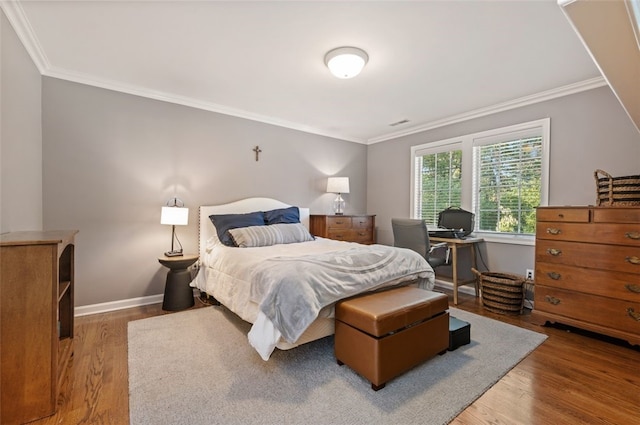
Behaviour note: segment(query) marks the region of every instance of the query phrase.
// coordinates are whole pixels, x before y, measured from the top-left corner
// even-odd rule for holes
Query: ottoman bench
[[[339,365],[347,365],[371,382],[372,389],[376,391],[384,387],[387,382],[437,354],[445,354],[449,345],[449,325],[448,300],[447,295],[413,287],[402,287],[343,300],[336,304],[335,317],[335,356]]]

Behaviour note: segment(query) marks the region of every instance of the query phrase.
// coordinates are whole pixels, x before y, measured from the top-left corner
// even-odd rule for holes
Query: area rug
[[[333,338],[329,337],[286,351],[276,350],[267,363],[249,346],[246,336],[250,326],[222,307],[208,307],[130,322],[128,330],[128,351],[130,423],[134,425],[185,424],[193,425],[208,424],[447,424],[547,338],[541,334],[453,308],[449,309],[451,315],[471,323],[471,343],[432,359],[391,381],[381,391],[373,392],[369,383],[346,366],[338,366],[333,355]]]

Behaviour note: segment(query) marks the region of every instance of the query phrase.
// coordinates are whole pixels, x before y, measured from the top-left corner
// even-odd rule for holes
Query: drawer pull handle
[[[639,258],[635,256],[631,257],[626,257],[625,260],[626,261],[631,264],[636,265],[640,265],[640,258]]]
[[[564,218],[564,214],[560,213],[558,215],[559,218]]]
[[[560,304],[561,300],[552,296],[547,295],[546,297],[545,295],[545,301],[553,305],[557,305]]]
[[[640,294],[640,285],[632,284],[627,284],[626,283],[625,288],[631,292]]]
[[[625,237],[635,240],[640,240],[640,232],[636,231],[632,232],[629,232],[625,233]]]
[[[561,278],[561,274],[554,272],[550,272],[546,274],[549,275],[547,276],[554,280],[559,280]]]
[[[341,221],[336,221],[335,223],[339,225],[343,224],[345,222]]]
[[[548,249],[547,250],[548,254],[552,255],[553,256],[557,256],[561,255],[562,251],[558,249],[550,248]]]
[[[628,308],[627,309],[627,314],[633,319],[640,322],[640,313],[636,313],[634,309],[635,308],[630,307]]]
[[[547,233],[553,235],[557,235],[561,234],[561,229],[555,228],[547,228]]]

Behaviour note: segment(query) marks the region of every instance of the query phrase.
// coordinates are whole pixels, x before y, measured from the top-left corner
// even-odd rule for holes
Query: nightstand
[[[193,288],[189,285],[191,281],[191,272],[187,269],[198,260],[199,256],[194,254],[184,254],[186,255],[172,257],[162,256],[157,259],[161,264],[169,269],[166,281],[162,309],[169,311],[177,311],[189,308],[194,305]]]
[[[371,244],[375,243],[375,238],[374,234],[375,228],[375,215],[310,215],[310,231],[313,235],[326,238],[365,244]]]

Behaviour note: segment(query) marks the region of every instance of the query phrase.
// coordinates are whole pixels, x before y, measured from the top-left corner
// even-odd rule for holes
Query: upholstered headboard
[[[254,198],[248,198],[233,202],[221,205],[201,206],[199,210],[199,252],[201,259],[205,250],[207,241],[215,234],[215,230],[209,218],[213,214],[238,214],[259,211],[265,211],[282,208],[293,206],[271,198],[256,197]],[[300,221],[305,227],[309,228],[309,208],[299,208],[300,216]]]

